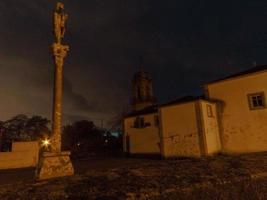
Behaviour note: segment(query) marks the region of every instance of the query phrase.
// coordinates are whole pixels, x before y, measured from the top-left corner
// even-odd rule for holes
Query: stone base
[[[53,178],[66,176],[70,176],[74,174],[74,170],[69,156],[71,152],[66,151],[65,152],[55,153],[50,152],[46,152],[41,156],[37,173],[37,179],[40,180],[50,179]]]

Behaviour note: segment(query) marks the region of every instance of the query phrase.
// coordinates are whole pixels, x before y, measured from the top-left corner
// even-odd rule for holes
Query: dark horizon
[[[158,0],[133,1],[129,2],[118,0],[88,1],[82,0],[78,2],[64,1],[66,11],[69,15],[65,43],[70,45],[70,51],[64,66],[64,87],[63,118],[65,123],[81,119],[91,119],[97,123],[104,119],[106,123],[110,118],[122,112],[129,102],[132,77],[139,68],[139,57],[144,56],[144,68],[152,76],[155,95],[160,102],[165,102],[186,94],[195,94],[200,92],[200,86],[204,83],[252,67],[254,62],[261,64],[267,64],[266,52],[267,42],[266,38],[267,28],[266,23],[267,9],[267,2],[243,0],[217,2],[211,1],[200,2],[195,0],[162,2]],[[0,73],[2,74],[0,100],[0,120],[5,120],[17,114],[40,115],[51,119],[52,105],[53,64],[49,48],[53,41],[52,28],[52,15],[56,1],[50,2],[43,0],[32,1],[10,0],[5,0],[0,3],[1,24],[0,35],[1,48],[0,52],[1,62]]]

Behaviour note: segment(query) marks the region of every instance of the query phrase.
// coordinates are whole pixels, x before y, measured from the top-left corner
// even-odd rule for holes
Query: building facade
[[[124,121],[124,151],[133,154],[157,154],[167,158],[172,157],[196,157],[212,155],[219,152],[234,153],[247,153],[252,152],[267,151],[267,112],[265,98],[267,91],[267,66],[258,66],[246,71],[209,83],[204,86],[204,90],[205,96],[199,97],[185,97],[163,104],[159,104],[151,103],[144,107],[133,107],[132,112],[125,116]]]
[[[157,116],[157,112],[150,111],[152,112],[143,113],[141,113],[137,116],[128,116],[124,121],[124,129],[127,130],[127,134],[125,136],[125,140],[124,151],[134,155],[142,155],[146,154],[147,155],[154,156],[161,155],[160,150],[160,139],[159,130],[158,126],[159,126],[157,121],[155,121]]]
[[[216,109],[216,103],[207,101],[200,98],[192,99],[185,100],[181,99],[174,103],[159,106],[160,119],[161,125],[160,132],[162,136],[161,140],[162,144],[162,156],[167,157],[174,157],[178,156],[193,157],[203,156],[213,154],[218,152],[221,148],[217,122]]]
[[[220,109],[219,115],[221,127],[220,130],[221,135],[222,151],[226,152],[241,153],[252,152],[267,151],[267,111],[265,94],[267,94],[267,67],[263,66],[259,66],[248,72],[211,83],[205,86],[207,92],[206,94],[206,98],[219,101],[218,106]]]

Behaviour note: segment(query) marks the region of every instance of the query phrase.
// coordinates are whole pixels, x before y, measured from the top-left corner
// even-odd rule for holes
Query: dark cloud
[[[97,103],[95,102],[89,102],[86,98],[86,97],[80,94],[76,93],[73,89],[72,83],[67,79],[65,77],[63,81],[64,85],[63,92],[66,97],[67,97],[65,101],[67,105],[68,103],[72,109],[78,111],[78,112],[83,111],[95,111],[96,108],[97,110]]]
[[[145,69],[151,73],[154,80],[155,93],[160,101],[165,101],[186,93],[199,92],[201,84],[216,78],[250,67],[254,61],[260,64],[267,64],[266,53],[267,42],[266,38],[267,28],[266,23],[267,9],[267,3],[260,0],[211,1],[183,0],[179,1],[143,0],[128,1],[122,0],[80,0],[78,1],[65,1],[66,8],[69,18],[65,42],[69,44],[71,48],[64,67],[64,121],[68,122],[77,119],[108,119],[120,112],[128,103],[130,91],[130,82],[133,74],[138,68],[138,59],[140,55],[144,55]],[[50,53],[50,46],[53,42],[52,29],[52,13],[56,2],[43,0],[1,0],[0,5],[0,61],[0,72],[1,76],[0,93],[0,121],[18,113],[40,114],[50,118],[52,106],[53,63]]]

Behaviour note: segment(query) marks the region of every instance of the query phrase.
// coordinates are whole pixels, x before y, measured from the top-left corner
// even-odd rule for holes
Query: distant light
[[[108,143],[108,140],[105,140],[105,143]]]
[[[48,147],[50,144],[50,140],[48,139],[44,139],[42,142],[42,146]]]
[[[80,146],[80,143],[77,143],[77,146]]]

